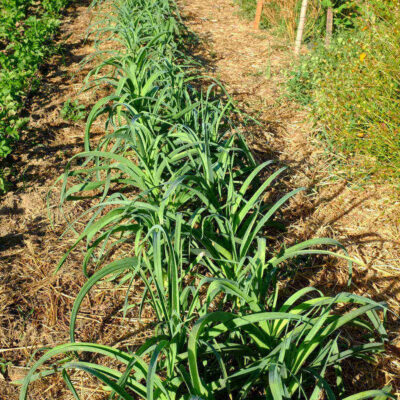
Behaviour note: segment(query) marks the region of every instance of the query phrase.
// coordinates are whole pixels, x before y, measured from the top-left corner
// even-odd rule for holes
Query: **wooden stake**
[[[254,29],[258,30],[259,28],[263,6],[264,0],[258,0],[256,12],[254,23]]]
[[[325,44],[328,48],[331,42],[331,41],[333,29],[333,9],[332,7],[328,7],[327,12],[326,31]]]
[[[299,55],[302,41],[305,23],[306,19],[306,15],[308,3],[308,0],[302,0],[302,4],[301,9],[299,21],[297,32],[297,35],[295,45],[295,55]]]

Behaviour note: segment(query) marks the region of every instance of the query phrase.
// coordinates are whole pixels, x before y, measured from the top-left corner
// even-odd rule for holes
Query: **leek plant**
[[[65,203],[93,199],[94,205],[77,219],[89,219],[69,251],[85,241],[86,251],[83,267],[87,280],[76,299],[71,314],[70,343],[51,349],[34,364],[23,383],[20,398],[26,400],[30,383],[44,376],[60,373],[74,397],[81,399],[74,385],[74,371],[81,370],[100,380],[113,399],[240,399],[261,398],[277,400],[291,398],[318,400],[321,396],[351,400],[391,397],[388,388],[348,395],[342,379],[341,361],[351,357],[372,361],[375,353],[381,352],[387,337],[382,318],[386,312],[386,305],[345,292],[329,298],[314,288],[303,288],[289,296],[278,289],[290,259],[313,254],[337,255],[351,261],[346,254],[333,252],[340,244],[332,239],[316,239],[297,244],[277,252],[268,246],[263,232],[276,222],[278,210],[301,189],[286,194],[274,203],[266,203],[263,198],[284,169],[275,169],[271,161],[258,165],[252,156],[244,137],[234,132],[231,118],[232,102],[216,95],[217,90],[224,91],[216,81],[205,91],[199,88],[199,79],[190,74],[188,61],[181,46],[184,33],[175,4],[168,0],[115,0],[116,11],[107,21],[107,27],[96,30],[99,48],[106,39],[119,42],[119,50],[101,54],[103,61],[89,73],[88,86],[108,85],[114,92],[98,102],[89,115],[85,135],[85,152],[72,157],[59,181],[61,185],[60,206],[62,210]],[[149,304],[154,314],[155,334],[132,352],[98,344],[77,342],[76,321],[84,297],[103,279],[128,286],[122,313],[139,305],[140,312]],[[103,355],[120,364],[118,368],[81,360],[81,352]],[[101,115],[106,117],[104,136],[97,142],[91,138],[91,128]],[[144,289],[139,304],[129,301],[133,280],[142,282]],[[60,355],[66,356],[56,367],[46,368],[50,359]],[[351,339],[353,333],[362,337],[355,345]],[[68,221],[69,229],[75,229],[77,221]],[[57,267],[62,267],[68,257],[68,252]],[[338,312],[339,303],[346,311]]]

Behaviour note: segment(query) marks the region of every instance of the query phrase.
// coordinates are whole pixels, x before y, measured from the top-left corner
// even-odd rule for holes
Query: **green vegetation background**
[[[60,12],[69,0],[43,0],[39,1],[29,0],[0,0],[0,161],[11,153],[13,144],[19,139],[20,132],[28,119],[20,117],[20,111],[26,94],[38,87],[37,71],[44,58],[49,55],[52,50],[49,41],[57,30],[60,22]],[[4,180],[0,171],[0,191],[4,189]]]
[[[396,0],[382,1],[377,0],[347,1],[339,0],[329,1],[312,0],[309,6],[305,40],[308,50],[293,66],[289,73],[287,88],[291,98],[308,107],[322,138],[345,167],[346,176],[358,180],[383,179],[392,181],[398,185],[400,174],[400,3]],[[263,25],[293,41],[301,0],[276,0],[265,2]],[[326,8],[333,5],[334,17],[334,31],[331,46],[325,47]],[[253,16],[256,0],[237,0],[247,16]],[[297,10],[291,14],[290,10]]]

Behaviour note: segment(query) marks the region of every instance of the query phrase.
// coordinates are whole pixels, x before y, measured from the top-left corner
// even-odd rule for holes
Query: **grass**
[[[77,229],[77,240],[57,267],[61,272],[70,253],[81,243],[86,243],[86,256],[82,267],[87,279],[73,305],[70,326],[70,342],[49,350],[31,368],[22,385],[20,399],[28,399],[30,384],[43,377],[60,373],[75,399],[80,399],[74,373],[82,371],[99,380],[100,387],[110,398],[179,399],[322,398],[355,400],[370,398],[391,398],[389,387],[354,394],[343,382],[342,362],[348,359],[362,359],[373,364],[375,355],[383,351],[387,336],[384,325],[387,305],[348,293],[340,293],[333,297],[324,296],[319,290],[306,287],[292,293],[281,289],[291,268],[307,268],[309,256],[322,255],[340,257],[348,261],[350,273],[352,262],[338,241],[330,239],[315,239],[280,249],[265,237],[268,230],[281,228],[280,209],[302,189],[296,189],[272,202],[267,196],[285,169],[275,167],[272,161],[257,164],[242,135],[235,133],[232,115],[235,111],[230,97],[217,81],[205,87],[205,80],[197,75],[193,64],[184,51],[184,42],[189,34],[181,23],[176,5],[168,0],[116,0],[109,5],[114,8],[95,31],[98,48],[104,41],[115,41],[117,50],[101,53],[102,61],[88,76],[87,87],[107,86],[112,92],[94,106],[87,119],[84,151],[71,159],[58,182],[61,186],[60,208],[68,202],[90,201],[91,206],[75,221],[68,221],[68,229]],[[124,349],[93,343],[79,343],[76,330],[76,321],[84,298],[103,280],[128,287],[122,310],[125,316],[133,306],[152,307],[155,325],[153,336],[134,349]],[[105,120],[104,134],[100,139],[92,138],[92,128],[99,120]],[[140,301],[131,301],[138,280],[143,288]],[[79,223],[89,217],[89,221],[82,230]]]

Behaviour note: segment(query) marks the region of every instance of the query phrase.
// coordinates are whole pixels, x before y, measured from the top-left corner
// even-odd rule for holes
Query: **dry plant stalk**
[[[282,27],[289,41],[293,43],[295,42],[299,13],[298,0],[276,0],[272,2],[264,2],[262,13],[270,26],[281,31],[277,33],[282,35]],[[313,21],[317,19],[321,11],[321,6],[318,0],[310,1],[309,2],[307,7],[308,21]]]

